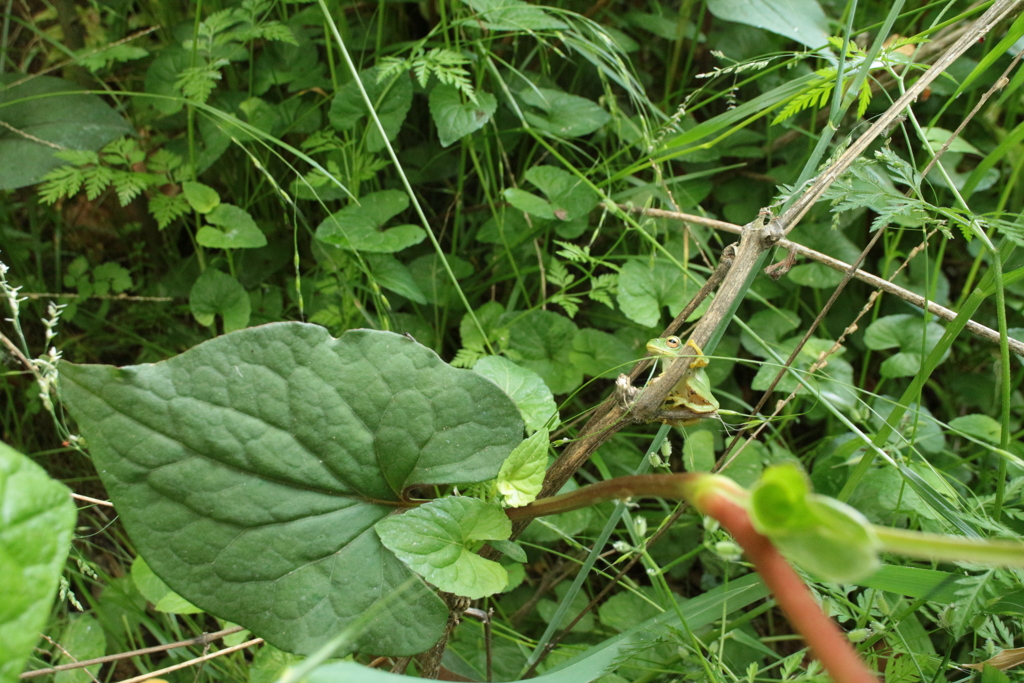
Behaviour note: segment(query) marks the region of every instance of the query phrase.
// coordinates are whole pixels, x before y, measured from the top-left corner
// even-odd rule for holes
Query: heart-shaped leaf
[[[395,79],[378,82],[378,69],[374,67],[360,72],[359,76],[389,140],[395,139],[411,107],[413,91],[412,81],[404,75]],[[358,122],[369,115],[357,84],[353,81],[346,84],[339,89],[333,100],[329,113],[329,121],[336,130],[345,130],[355,127]],[[370,124],[366,133],[366,147],[368,151],[375,152],[384,148],[384,141],[375,125]]]
[[[501,565],[476,554],[473,541],[506,540],[512,532],[511,522],[498,505],[474,498],[462,497],[447,497],[434,500],[402,515],[388,517],[377,524],[376,529],[384,545],[409,567],[442,590],[473,599],[478,599],[502,591],[508,583],[508,574]]]
[[[358,204],[353,203],[325,219],[317,228],[316,238],[326,243],[354,250],[383,253],[397,252],[422,241],[427,236],[421,227],[413,225],[402,225],[381,231],[380,227],[394,216],[407,209],[409,201],[406,193],[396,190],[387,190],[360,197]]]
[[[225,332],[230,332],[244,328],[248,324],[251,311],[251,301],[246,291],[236,279],[229,275],[213,268],[208,268],[194,283],[190,292],[190,307],[193,315],[200,324],[208,327],[213,326],[217,315],[222,316]]]
[[[420,582],[395,597],[392,593],[412,575],[380,542],[373,525],[402,505],[402,493],[408,486],[476,482],[495,477],[503,460],[521,440],[523,425],[515,405],[495,384],[471,371],[453,369],[429,350],[401,334],[355,329],[334,340],[322,327],[298,323],[276,323],[217,337],[165,362],[129,367],[61,365],[63,398],[89,444],[97,468],[132,539],[153,570],[171,589],[204,610],[244,626],[279,648],[296,653],[311,653],[385,597],[392,599],[358,636],[357,648],[380,654],[413,654],[431,647],[442,631],[448,612],[442,601]]]
[[[477,102],[462,101],[459,91],[454,86],[442,84],[435,87],[429,96],[429,105],[432,117],[437,127],[441,146],[445,147],[483,127],[495,113],[497,108],[497,99],[492,95],[482,91],[476,93]]]
[[[206,220],[217,227],[204,226],[197,232],[196,239],[199,244],[206,247],[226,249],[233,248],[260,248],[267,245],[267,239],[248,212],[241,208],[231,204],[223,203],[214,207],[206,216]]]

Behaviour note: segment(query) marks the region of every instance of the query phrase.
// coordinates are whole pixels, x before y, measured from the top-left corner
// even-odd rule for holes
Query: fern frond
[[[72,196],[78,193],[84,180],[84,173],[82,169],[69,165],[64,165],[52,170],[43,176],[44,181],[39,190],[41,200],[48,204],[52,204],[63,198]]]
[[[92,201],[99,197],[102,192],[109,186],[113,178],[113,171],[109,167],[103,166],[95,166],[84,170],[86,195],[88,200]]]
[[[176,219],[189,211],[189,206],[183,195],[180,194],[172,196],[165,195],[161,193],[156,193],[149,199],[148,206],[149,211],[156,221],[159,229],[163,229]]]

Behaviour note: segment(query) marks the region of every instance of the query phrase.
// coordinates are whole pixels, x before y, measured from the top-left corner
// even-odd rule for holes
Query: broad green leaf
[[[570,355],[570,361],[586,375],[594,377],[615,378],[632,362],[637,361],[642,352],[634,350],[623,340],[613,334],[590,328],[585,328],[578,331],[574,338]]]
[[[999,422],[990,416],[982,414],[972,414],[958,417],[950,420],[949,425],[951,429],[990,443],[999,444],[1001,436],[1001,426]]]
[[[820,263],[810,263],[808,264],[800,264],[792,267],[787,275],[788,279],[798,285],[818,289],[834,289],[842,280],[843,274]]]
[[[502,192],[504,197],[513,207],[531,215],[539,218],[552,220],[556,218],[554,209],[548,201],[530,192],[517,188],[508,188]]]
[[[378,70],[374,67],[360,72],[359,77],[372,102],[386,134],[388,142],[395,139],[407,115],[412,103],[412,82],[409,77],[403,74],[395,79],[378,82],[377,78]],[[352,81],[341,87],[333,99],[329,114],[330,123],[337,130],[351,129],[364,118],[368,118],[368,113],[357,85]],[[376,126],[369,121],[365,132],[366,148],[370,152],[375,152],[384,148],[384,142]]]
[[[702,285],[704,279],[683,272],[668,260],[630,259],[623,267],[618,278],[618,303],[623,313],[631,320],[645,327],[656,327],[662,318],[662,310],[665,306],[673,316],[680,312]],[[694,313],[694,317],[699,317],[710,301],[706,300],[704,304]]]
[[[22,671],[48,619],[69,549],[77,513],[67,488],[49,477],[42,467],[0,441],[0,572],[3,588],[0,592],[0,681],[14,683]]]
[[[189,204],[194,210],[202,214],[207,214],[220,205],[220,198],[218,193],[212,188],[204,184],[193,181],[186,181],[182,183],[182,193]]]
[[[248,212],[241,208],[231,204],[223,203],[212,209],[206,216],[206,220],[217,227],[204,226],[197,232],[196,239],[199,244],[211,248],[229,249],[234,248],[260,248],[266,246],[268,240]]]
[[[534,501],[541,490],[547,465],[547,455],[549,440],[548,429],[540,429],[516,447],[502,465],[497,478],[497,489],[504,497],[509,507],[521,507]]]
[[[58,665],[98,658],[106,655],[106,638],[101,624],[89,614],[72,614],[58,640],[61,646],[60,655],[55,663]],[[102,664],[96,664],[88,667],[57,672],[53,679],[53,683],[92,683]]]
[[[143,557],[138,557],[132,562],[131,573],[131,578],[145,598],[154,605],[157,611],[179,614],[191,614],[203,612],[202,610],[189,603],[183,598],[172,591],[152,570]]]
[[[383,230],[379,230],[385,223],[408,207],[409,199],[405,193],[397,190],[385,190],[361,197],[358,204],[354,202],[322,221],[316,230],[316,238],[324,242],[352,250],[385,253],[397,252],[422,241],[427,236],[423,229],[414,225],[402,225]]]
[[[502,591],[508,583],[508,574],[501,565],[478,555],[475,541],[507,540],[511,533],[511,521],[497,505],[474,498],[462,497],[446,497],[431,501],[403,514],[388,516],[376,524],[375,528],[383,544],[411,569],[442,590],[473,599],[479,599]]]
[[[750,328],[763,342],[774,345],[778,343],[786,334],[796,329],[800,324],[800,317],[796,312],[784,309],[772,308],[754,313],[747,321]],[[769,354],[750,333],[743,331],[740,336],[741,343],[745,350],[757,357],[768,358]]]
[[[429,97],[429,104],[431,115],[438,130],[438,135],[441,146],[446,147],[481,128],[488,122],[497,110],[497,99],[492,95],[481,90],[476,93],[477,102],[464,101],[458,89],[451,85],[441,84],[434,88]]]
[[[653,588],[643,587],[638,589],[623,591],[612,596],[600,606],[598,613],[600,624],[619,632],[625,631],[665,611],[659,604],[660,599]]]
[[[146,103],[165,115],[173,114],[181,110],[184,105],[184,100],[175,84],[180,73],[189,67],[192,62],[192,55],[189,51],[176,47],[170,47],[159,51],[146,72],[144,83],[145,92],[160,97],[146,98]]]
[[[478,20],[487,28],[494,31],[526,31],[559,30],[569,28],[565,23],[553,17],[538,6],[534,6],[521,0],[463,0],[478,13],[470,25],[476,25]]]
[[[191,288],[189,303],[193,315],[200,324],[209,327],[213,326],[217,315],[222,316],[225,333],[238,330],[247,326],[251,309],[250,298],[240,283],[232,276],[212,268],[208,269],[198,278]]]
[[[478,241],[503,245],[509,248],[515,247],[527,239],[538,227],[532,226],[527,222],[522,209],[510,208],[503,205],[497,211],[496,215],[492,216],[480,229],[476,237]]]
[[[445,306],[458,300],[457,292],[453,283],[436,253],[430,253],[413,260],[408,266],[414,280],[426,298],[428,302],[440,306]],[[445,259],[456,278],[460,281],[472,275],[474,270],[472,264],[457,256],[450,254],[446,254]]]
[[[406,266],[389,254],[368,254],[366,259],[372,276],[379,286],[397,293],[419,304],[427,303],[425,296],[416,283]]]
[[[542,88],[527,88],[519,93],[519,98],[527,108],[523,113],[529,124],[557,136],[567,138],[583,136],[594,132],[611,120],[611,116],[599,106],[591,100],[557,90]]]
[[[943,327],[934,322],[925,323],[919,316],[911,314],[897,314],[879,318],[868,327],[864,336],[864,342],[867,347],[874,350],[881,350],[899,348],[901,352],[883,362],[881,369],[882,375],[888,377],[900,377],[913,376],[919,371],[922,358],[934,348],[944,333]]]
[[[613,671],[627,659],[636,657],[657,643],[676,638],[681,627],[680,614],[685,621],[685,629],[698,631],[720,620],[723,614],[728,614],[752,604],[769,594],[758,576],[752,573],[737,579],[732,580],[685,602],[678,610],[670,609],[598,644],[586,648],[567,662],[558,666],[552,671],[528,680],[532,683],[589,683]],[[405,677],[346,661],[320,666],[308,676],[309,683],[404,683]]]
[[[414,654],[432,646],[442,631],[448,610],[422,583],[396,596],[393,592],[411,576],[405,566],[384,549],[372,527],[396,508],[407,486],[480,482],[495,477],[501,464],[522,437],[522,423],[515,405],[491,382],[470,371],[452,369],[429,350],[401,334],[355,329],[334,340],[322,327],[298,323],[274,323],[218,337],[164,362],[130,367],[60,365],[63,399],[89,444],[97,468],[131,538],[156,574],[180,595],[207,612],[244,626],[284,651],[311,653],[385,597],[395,598],[358,637],[358,648],[380,654]]]
[[[573,392],[582,382],[582,372],[572,364],[570,358],[573,340],[578,330],[575,324],[567,318],[549,311],[534,310],[519,317],[511,324],[509,348],[505,355],[516,363],[537,373],[555,395]]]
[[[136,131],[113,109],[96,95],[77,93],[79,86],[59,78],[40,76],[26,79],[21,73],[0,74],[0,85],[19,80],[24,81],[12,87],[0,87],[0,119],[5,125],[0,127],[0,160],[0,190],[9,190],[36,183],[49,171],[65,163],[54,155],[55,148],[45,143],[51,143],[65,149],[82,150],[98,150],[110,141]]]
[[[554,599],[541,599],[537,605],[537,613],[547,623],[551,623],[558,613],[558,609],[566,599],[570,587],[570,583],[562,581],[556,585]],[[576,615],[585,612],[590,599],[584,591],[575,593],[567,610],[562,615],[557,627],[561,629],[568,628],[569,624],[575,619]],[[587,633],[594,630],[597,621],[594,617],[594,613],[590,611],[571,628],[573,632]]]
[[[540,189],[548,198],[552,206],[555,217],[561,220],[571,220],[584,217],[599,203],[599,197],[582,179],[562,169],[548,165],[533,166],[524,174],[525,178]]]
[[[718,18],[760,28],[786,37],[810,48],[818,48],[826,44],[830,34],[828,20],[817,0],[708,0],[708,10]]]
[[[529,432],[534,432],[547,426],[550,430],[556,428],[560,423],[556,405],[551,390],[536,372],[516,364],[506,358],[499,356],[486,356],[475,363],[473,370],[496,383],[515,402],[519,409]]]

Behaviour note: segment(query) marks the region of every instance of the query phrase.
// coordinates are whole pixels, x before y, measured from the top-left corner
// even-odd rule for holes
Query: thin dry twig
[[[161,675],[192,666],[238,651],[260,644],[264,642],[262,638],[255,638],[238,645],[226,648],[174,665],[138,676],[120,681],[117,683],[138,683]]]
[[[956,317],[956,312],[897,285],[888,280],[858,268],[854,274],[854,278],[921,308],[941,319],[951,323]],[[649,216],[668,218],[701,225],[736,234],[740,233],[742,226],[727,222],[691,214],[655,209],[632,208]],[[786,239],[778,241],[778,247],[793,250],[798,255],[818,262],[840,272],[848,270],[850,265],[840,260]],[[971,320],[967,323],[966,329],[979,337],[996,344],[999,344],[1000,336],[998,331]],[[1010,347],[1017,355],[1024,355],[1024,343],[1010,338]]]
[[[25,679],[88,666],[107,663],[182,647],[198,645],[207,645],[219,639],[243,630],[240,625],[216,632],[203,634],[194,638],[102,657],[21,673],[20,678]]]

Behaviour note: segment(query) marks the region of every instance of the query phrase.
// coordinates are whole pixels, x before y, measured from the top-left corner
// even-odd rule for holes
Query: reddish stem
[[[754,529],[746,509],[732,499],[746,494],[730,481],[700,473],[676,474],[638,475],[616,478],[583,487],[572,492],[538,500],[526,507],[506,509],[506,514],[514,521],[530,520],[539,517],[578,509],[606,501],[649,496],[688,501],[700,511],[719,521],[734,537],[744,550],[794,628],[805,640],[815,657],[821,661],[835,683],[879,683],[877,678],[860,657],[838,626],[823,612],[800,577],[769,540]]]
[[[800,577],[769,540],[755,530],[745,509],[725,496],[708,492],[700,502],[702,511],[719,521],[733,536],[744,550],[794,628],[798,631],[807,643],[815,657],[821,661],[835,683],[878,683],[878,679],[859,656],[840,628],[822,610]]]

